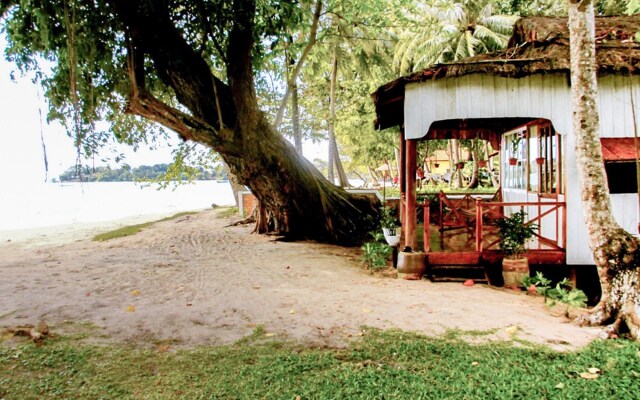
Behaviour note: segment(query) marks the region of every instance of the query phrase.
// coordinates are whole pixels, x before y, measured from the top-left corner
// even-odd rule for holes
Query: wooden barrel
[[[514,259],[510,259],[504,258],[502,264],[502,273],[505,287],[520,287],[524,278],[529,276],[529,266],[527,258]]]
[[[425,271],[425,252],[399,252],[397,266],[398,275],[403,278],[409,280],[417,280],[421,279]]]

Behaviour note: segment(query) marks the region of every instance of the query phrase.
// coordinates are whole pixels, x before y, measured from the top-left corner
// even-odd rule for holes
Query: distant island
[[[97,167],[83,166],[79,169],[74,166],[69,168],[59,176],[59,182],[118,182],[148,180],[157,180],[162,179],[167,176],[174,180],[228,180],[221,166],[217,166],[212,170],[208,170],[201,167],[190,167],[186,171],[178,172],[171,170],[171,164],[156,164],[151,166],[144,165],[137,167],[132,167],[125,165],[116,169],[109,167]]]

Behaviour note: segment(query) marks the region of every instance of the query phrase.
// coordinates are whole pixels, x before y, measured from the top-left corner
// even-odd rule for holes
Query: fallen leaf
[[[519,330],[519,328],[516,324],[515,326],[511,326],[506,328],[505,331],[508,333],[513,335],[514,334]]]
[[[139,296],[141,293],[138,289],[134,289],[136,290],[131,291],[131,295],[135,296]]]
[[[557,389],[564,389],[565,385],[563,383],[559,383],[554,387]]]
[[[87,291],[85,294],[86,298],[87,297],[91,296],[91,292]]]
[[[293,309],[292,308],[289,312],[289,314],[294,314],[297,312]]]
[[[135,312],[136,310],[136,309],[135,305],[128,305],[125,310],[127,312]]]
[[[479,362],[475,361],[470,364],[473,366],[478,366],[479,364]]]
[[[583,372],[578,375],[584,379],[593,380],[598,378],[599,376],[599,374],[586,372]]]
[[[475,283],[472,279],[468,279],[464,281],[463,285],[467,287],[470,287],[475,285]]]
[[[597,374],[601,372],[602,371],[598,368],[592,367],[593,368],[588,368],[588,372],[593,374]]]
[[[268,337],[274,337],[275,335],[275,333],[265,333],[265,335],[263,336]]]
[[[187,308],[188,307],[192,306],[192,303],[186,303]]]
[[[170,346],[166,344],[161,344],[163,345],[158,345],[157,350],[160,352],[167,352],[169,350]]]
[[[363,308],[362,311],[364,313],[371,313],[372,311],[372,310],[365,308]]]
[[[260,285],[259,285],[256,284],[251,287],[254,289],[260,289]]]

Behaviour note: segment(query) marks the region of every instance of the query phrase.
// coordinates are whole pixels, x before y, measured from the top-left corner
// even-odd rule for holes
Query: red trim
[[[634,142],[634,138],[600,138],[601,143],[603,158],[606,161],[634,161],[636,158],[636,154]]]

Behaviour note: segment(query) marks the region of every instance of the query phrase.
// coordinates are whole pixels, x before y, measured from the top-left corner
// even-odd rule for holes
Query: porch
[[[566,204],[556,199],[549,199],[539,196],[536,201],[507,202],[499,200],[503,196],[488,196],[464,194],[448,195],[441,192],[415,205],[416,229],[415,246],[411,250],[424,252],[425,273],[430,280],[461,278],[467,277],[486,281],[491,284],[500,284],[500,273],[503,254],[499,247],[496,222],[498,218],[523,209],[527,212],[527,224],[535,224],[539,227],[533,239],[528,242],[526,256],[532,266],[566,265]],[[407,210],[407,203],[403,201],[403,208]]]

